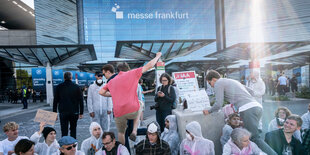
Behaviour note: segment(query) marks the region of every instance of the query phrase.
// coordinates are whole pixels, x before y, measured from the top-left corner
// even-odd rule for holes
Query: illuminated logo
[[[36,74],[39,75],[40,75],[42,74],[42,70],[38,69],[37,71],[36,69]]]
[[[120,7],[119,5],[115,3],[115,6],[112,7],[111,11],[115,13],[116,15],[116,19],[123,19],[123,11],[116,11],[121,8]]]

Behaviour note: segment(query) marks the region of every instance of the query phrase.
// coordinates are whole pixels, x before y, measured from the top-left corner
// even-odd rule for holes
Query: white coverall
[[[199,123],[195,121],[193,121],[186,125],[186,129],[190,134],[194,136],[194,137],[193,141],[192,139],[190,140],[187,138],[183,140],[180,146],[180,155],[193,155],[191,154],[200,155],[215,155],[214,147],[214,143],[210,140],[206,139],[202,136],[201,127]]]
[[[108,114],[107,115],[107,111],[112,111],[113,104],[112,103],[112,98],[110,97],[105,97],[100,95],[99,92],[99,90],[106,84],[103,84],[100,86],[97,85],[95,81],[93,84],[89,86],[88,93],[87,104],[89,113],[95,112],[94,113],[95,115],[93,119],[92,117],[92,122],[96,122],[100,124],[102,128],[103,131],[109,131],[110,129],[110,118]]]
[[[92,154],[93,155],[95,154],[95,152],[101,149],[103,145],[102,144],[102,136],[103,132],[101,126],[96,122],[92,122],[90,125],[89,129],[91,136],[91,137],[88,138],[83,141],[81,145],[81,151],[88,155]],[[100,127],[101,131],[101,134],[99,138],[97,140],[96,137],[93,135],[92,134],[92,132],[95,127]]]

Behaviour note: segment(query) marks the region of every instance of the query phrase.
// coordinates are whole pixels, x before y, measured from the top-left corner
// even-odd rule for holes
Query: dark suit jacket
[[[57,106],[58,108],[59,113],[74,114],[83,114],[84,107],[83,104],[83,97],[82,92],[78,85],[73,83],[71,80],[66,80],[66,81],[58,85],[56,88],[54,96],[53,108],[53,112],[57,112]]]
[[[279,155],[282,155],[283,149],[285,145],[289,145],[293,148],[292,153],[293,151],[293,155],[307,155],[306,151],[302,145],[300,141],[293,137],[292,138],[291,142],[288,144],[285,137],[283,130],[284,129],[280,129],[266,133],[265,140],[268,145]]]

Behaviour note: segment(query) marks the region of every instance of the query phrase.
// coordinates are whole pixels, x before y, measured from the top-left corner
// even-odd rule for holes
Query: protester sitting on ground
[[[77,150],[77,144],[78,146],[77,140],[70,136],[63,136],[58,142],[60,146],[59,151],[60,149],[60,154],[55,153],[51,155],[85,155],[84,152],[80,151]]]
[[[104,96],[108,97],[112,96],[113,104],[113,110],[115,117],[115,121],[118,131],[118,138],[121,143],[125,145],[125,136],[124,136],[127,126],[127,120],[134,119],[134,125],[133,130],[130,136],[131,140],[135,141],[137,133],[137,129],[139,121],[140,114],[139,109],[140,111],[140,105],[138,100],[137,93],[138,82],[141,77],[143,73],[147,71],[153,67],[161,56],[161,52],[158,52],[155,58],[148,62],[145,66],[125,72],[120,70],[119,74],[112,79],[101,89],[99,93]],[[130,69],[127,63],[122,66],[123,69]],[[105,75],[106,71],[103,66],[103,75]]]
[[[157,92],[155,96],[156,108],[155,107],[156,113],[156,120],[160,126],[161,130],[161,132],[163,132],[165,125],[165,117],[172,114],[172,108],[175,101],[176,97],[175,89],[171,85],[172,79],[169,74],[165,73],[164,73],[159,77],[160,82],[162,85],[157,88]]]
[[[205,139],[202,135],[201,127],[199,123],[195,121],[193,121],[186,125],[186,139],[184,139],[180,145],[180,155],[189,155],[187,154],[193,155],[191,154],[200,155],[213,155],[215,154],[214,149],[214,144],[211,140]]]
[[[156,155],[171,155],[171,151],[168,143],[160,138],[160,127],[157,122],[151,122],[147,127],[147,132],[146,139],[145,139],[141,141],[135,146],[136,150],[136,155],[151,155],[149,154]]]
[[[300,130],[302,123],[302,119],[297,115],[292,115],[288,117],[287,118],[284,124],[284,128],[273,131],[266,133],[265,140],[268,145],[276,152],[280,155],[284,154],[291,155],[307,155],[306,151],[299,140],[296,139],[293,135],[293,134],[296,130]]]
[[[56,131],[54,128],[50,127],[44,127],[45,125],[45,123],[40,123],[40,129],[39,131],[34,133],[30,138],[34,143],[35,141],[35,153],[39,154],[40,155],[49,155],[53,153],[60,153],[59,150],[59,145],[56,139]],[[45,142],[39,143],[40,138],[42,135],[43,133],[44,141]]]
[[[102,141],[101,137],[103,133],[101,126],[96,122],[92,122],[90,125],[89,129],[91,137],[88,138],[83,141],[81,147],[81,152],[82,150],[85,154],[90,155],[88,154],[94,155],[102,146]]]
[[[129,155],[129,153],[126,147],[120,143],[121,142],[116,141],[115,136],[113,132],[104,132],[102,136],[102,143],[104,146],[94,155]]]
[[[301,128],[303,131],[308,130],[310,129],[310,102],[308,105],[308,112],[302,115],[302,117],[301,117],[303,121],[302,127]]]
[[[21,139],[15,146],[14,151],[16,155],[34,155],[35,149],[35,143],[33,141],[26,139]],[[40,153],[39,155],[41,155]]]
[[[220,141],[222,145],[223,148],[224,146],[230,138],[231,132],[234,130],[232,129],[239,128],[241,125],[240,117],[237,113],[233,113],[228,116],[227,124],[225,124],[222,130],[222,135],[220,139]]]
[[[29,139],[29,138],[24,136],[20,136],[18,135],[18,131],[19,125],[15,122],[7,122],[3,127],[3,131],[7,136],[7,138],[2,141],[1,142],[2,145],[0,145],[0,155],[12,155],[10,154],[14,153],[14,148],[17,143],[22,139]]]
[[[261,151],[256,144],[250,141],[250,139],[251,133],[245,129],[243,128],[235,128],[232,132],[229,140],[224,146],[222,155],[267,155]]]
[[[165,120],[165,127],[164,131],[161,135],[161,139],[165,141],[169,144],[171,152],[172,155],[178,155],[179,149],[180,140],[179,138],[177,126],[176,117],[175,115],[168,115]]]
[[[292,114],[290,110],[286,107],[279,107],[275,112],[275,118],[272,120],[271,121],[268,126],[268,132],[269,132],[283,128],[284,123],[288,116],[290,116]],[[298,140],[301,142],[302,141],[301,138],[301,134],[300,130],[296,130],[296,132],[294,132],[293,136]]]

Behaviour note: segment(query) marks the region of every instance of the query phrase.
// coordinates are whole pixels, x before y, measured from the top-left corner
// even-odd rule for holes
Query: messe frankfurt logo
[[[119,5],[115,3],[115,6],[113,6],[111,11],[115,13],[116,15],[116,19],[123,19],[123,11],[116,11],[121,8],[120,7]]]
[[[36,74],[38,75],[42,74],[42,70],[38,69],[40,70],[36,70]]]
[[[127,15],[128,20],[129,19],[168,19],[166,20],[173,19],[188,19],[189,17],[189,13],[187,12],[172,11],[162,12],[156,11],[154,12],[150,12],[142,13],[136,12],[134,13],[130,12],[125,15],[125,19]],[[124,12],[122,11],[117,11],[121,8],[120,7],[117,3],[115,3],[111,10],[113,12],[116,14],[116,19],[123,19],[124,17]]]

